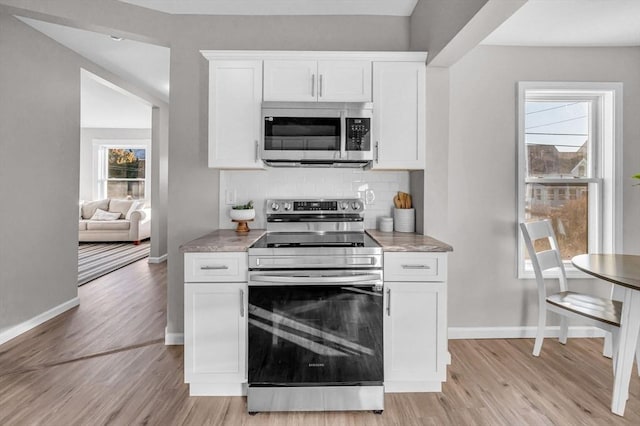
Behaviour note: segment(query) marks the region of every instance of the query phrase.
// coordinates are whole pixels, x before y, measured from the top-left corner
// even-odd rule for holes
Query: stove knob
[[[272,206],[270,206],[273,211],[275,211],[279,210],[280,207],[278,203],[275,202],[270,205]]]
[[[344,210],[348,209],[349,205],[347,202],[342,202],[340,203],[340,207],[343,211]]]
[[[287,211],[291,210],[292,206],[291,203],[286,202],[285,204],[284,202],[284,207],[283,205],[285,211]]]
[[[360,210],[361,206],[359,202],[355,201],[353,201],[351,207],[352,205],[353,210]]]

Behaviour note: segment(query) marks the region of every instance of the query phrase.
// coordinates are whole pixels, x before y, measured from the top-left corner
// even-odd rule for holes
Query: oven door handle
[[[343,284],[364,282],[377,281],[381,281],[381,275],[375,274],[356,274],[358,275],[340,276],[328,276],[324,275],[316,276],[297,276],[275,275],[254,275],[250,277],[250,282],[266,282],[278,284],[326,284],[331,284],[336,283]]]

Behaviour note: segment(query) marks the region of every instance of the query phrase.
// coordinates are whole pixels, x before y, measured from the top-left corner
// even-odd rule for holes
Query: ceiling
[[[371,15],[410,16],[414,10],[417,0],[268,0],[120,0],[120,1],[171,14],[237,15]]]
[[[169,84],[170,48],[124,39],[120,41],[115,41],[108,35],[22,17],[16,17],[23,22],[96,64],[145,91],[167,102],[169,101]]]
[[[530,0],[484,40],[482,44],[524,46],[640,46],[640,1],[636,0]]]
[[[146,129],[151,128],[152,120],[152,112],[151,105],[107,82],[87,71],[82,71],[81,76],[81,128],[125,128]]]

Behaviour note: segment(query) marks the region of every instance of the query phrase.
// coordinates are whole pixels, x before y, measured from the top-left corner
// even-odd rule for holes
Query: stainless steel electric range
[[[364,205],[360,199],[282,199],[267,201],[267,233],[249,249],[249,270],[248,381],[247,406],[250,413],[269,411],[371,410],[381,413],[384,407],[382,330],[383,326],[383,295],[382,250],[364,231]]]

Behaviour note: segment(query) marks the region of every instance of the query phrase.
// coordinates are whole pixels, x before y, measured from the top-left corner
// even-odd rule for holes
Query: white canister
[[[395,231],[400,232],[415,232],[415,208],[403,209],[394,208],[394,227]]]
[[[393,230],[393,218],[391,217],[380,217],[379,220],[379,231],[384,232],[392,232]]]

